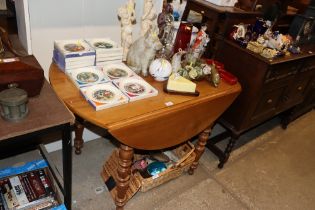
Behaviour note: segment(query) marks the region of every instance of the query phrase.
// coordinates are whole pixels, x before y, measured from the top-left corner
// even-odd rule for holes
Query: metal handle
[[[297,89],[300,91],[303,89],[302,86],[299,86]]]
[[[267,102],[269,104],[270,104],[274,101],[272,99],[268,99]]]
[[[18,84],[16,83],[10,83],[9,85],[8,83],[8,88],[17,88],[18,86]]]

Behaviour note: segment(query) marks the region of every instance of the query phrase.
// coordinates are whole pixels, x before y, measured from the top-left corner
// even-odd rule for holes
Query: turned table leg
[[[84,128],[83,124],[77,120],[76,119],[74,127],[75,135],[74,141],[75,153],[76,154],[78,155],[81,154],[81,149],[83,148],[83,144],[84,142],[82,137]]]
[[[198,166],[200,157],[201,157],[205,150],[205,146],[209,137],[211,130],[211,126],[209,126],[209,127],[199,134],[199,138],[197,143],[195,147],[196,158],[195,159],[188,171],[189,174],[192,175],[197,167]]]
[[[125,145],[121,144],[119,152],[119,162],[117,172],[118,172],[117,183],[117,193],[115,198],[116,210],[123,210],[123,208],[126,202],[126,193],[129,187],[129,183],[131,172],[131,168],[132,160],[134,152],[132,148]]]

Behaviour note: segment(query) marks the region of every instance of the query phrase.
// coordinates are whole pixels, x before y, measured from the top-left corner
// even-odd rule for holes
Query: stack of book
[[[52,182],[48,173],[48,166],[45,160],[38,160],[37,161],[29,162],[22,166],[16,167],[6,168],[0,171],[0,209],[7,210],[24,210],[26,209],[31,210],[50,209],[59,205],[56,194],[54,190],[54,186]]]
[[[53,59],[60,69],[65,70],[73,69],[78,68],[95,65],[95,61],[96,53],[94,49],[84,40],[82,39],[78,39],[80,40],[57,40],[54,42]]]
[[[119,47],[117,43],[107,38],[101,38],[99,39],[86,39],[86,40],[89,44],[96,52],[96,65],[103,65],[111,63],[121,63],[123,58],[123,51],[122,47]]]
[[[116,64],[108,64],[101,67],[104,75],[104,82],[95,83],[90,85],[82,86],[78,86],[83,97],[93,106],[96,111],[112,107],[134,101],[154,96],[158,94],[157,90],[144,80],[133,72],[129,67],[122,63],[118,63]],[[72,74],[73,78],[71,79],[73,80],[77,79],[73,76],[79,74]],[[91,74],[86,72],[85,74]]]

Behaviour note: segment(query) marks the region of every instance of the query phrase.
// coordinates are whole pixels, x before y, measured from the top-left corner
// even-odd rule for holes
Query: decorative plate
[[[110,64],[103,67],[103,69],[104,73],[109,77],[113,79],[127,78],[128,77],[132,75],[132,73],[130,69],[126,66],[123,64]]]
[[[141,95],[148,94],[151,88],[145,81],[138,79],[131,78],[127,78],[119,82],[119,86],[121,89],[122,90],[131,95]]]
[[[97,83],[103,80],[104,79],[104,75],[102,71],[97,69],[94,67],[87,67],[85,68],[81,68],[73,70],[71,72],[73,79],[79,83],[80,84],[92,84]]]
[[[94,42],[93,46],[96,48],[107,49],[113,48],[113,44],[107,42],[101,41],[97,42]]]
[[[116,88],[110,85],[104,84],[106,85],[100,85],[90,86],[86,93],[86,97],[87,96],[89,100],[100,103],[111,103],[115,102],[120,98],[121,92]]]
[[[68,43],[70,44],[65,44],[64,47],[65,50],[69,52],[80,52],[85,50],[85,48],[82,44],[78,43]]]
[[[102,39],[93,39],[87,40],[90,44],[92,46],[96,49],[110,49],[115,48],[117,47],[117,43],[109,39],[104,38]]]

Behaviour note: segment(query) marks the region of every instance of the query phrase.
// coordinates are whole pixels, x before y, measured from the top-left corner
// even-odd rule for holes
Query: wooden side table
[[[7,122],[0,118],[0,153],[1,158],[7,157],[11,155],[26,151],[31,150],[38,146],[42,142],[37,138],[49,132],[58,131],[62,132],[62,143],[63,165],[63,186],[56,180],[64,195],[65,206],[70,210],[71,208],[71,196],[72,174],[72,147],[71,130],[70,126],[74,123],[74,116],[60,100],[59,100],[47,81],[45,81],[43,87],[39,96],[30,98],[28,103],[29,113],[26,118],[19,122]],[[50,166],[52,172],[54,172],[53,167]],[[44,157],[49,160],[49,156]],[[43,152],[44,156],[45,156],[45,152]],[[54,177],[57,177],[53,173]],[[48,161],[50,165],[50,161]]]
[[[199,97],[167,94],[163,92],[163,83],[154,81],[151,77],[145,79],[160,92],[157,96],[106,109],[99,111],[95,111],[81,95],[78,89],[64,73],[58,69],[58,67],[53,63],[50,68],[49,77],[53,88],[58,95],[75,115],[105,129],[121,143],[119,154],[119,166],[117,169],[118,176],[117,185],[117,194],[115,198],[117,209],[122,209],[126,202],[126,193],[129,187],[132,160],[135,149],[150,150],[158,150],[174,146],[180,144],[201,133],[199,140],[195,146],[196,158],[189,171],[191,175],[197,167],[199,159],[205,150],[205,145],[210,133],[211,127],[215,121],[226,109],[233,101],[240,92],[241,88],[239,84],[231,86],[222,81],[218,88],[215,88],[206,81],[201,81],[197,83],[197,88],[200,93]],[[76,136],[75,141],[81,141],[82,137]],[[80,131],[75,134],[81,134]]]

